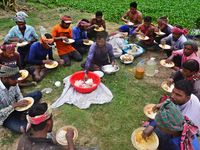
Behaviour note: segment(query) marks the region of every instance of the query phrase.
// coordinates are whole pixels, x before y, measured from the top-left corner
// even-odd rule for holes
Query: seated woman
[[[174,67],[175,70],[178,70],[180,66],[181,68],[183,64],[186,60],[191,59],[195,59],[200,65],[200,60],[198,54],[197,55],[198,48],[198,44],[193,40],[189,40],[183,43],[184,45],[184,49],[175,51],[172,52],[172,55],[165,61],[168,63],[172,61],[174,62],[177,67]]]
[[[155,118],[156,125],[160,130],[166,134],[165,137],[165,141],[163,147],[159,149],[166,150],[199,150],[200,148],[198,142],[197,136],[196,135],[198,131],[198,127],[194,125],[194,123],[187,117],[182,115],[178,106],[175,105],[172,101],[168,100],[164,102],[158,112]]]
[[[166,17],[160,17],[160,19],[159,17],[157,21],[158,25],[158,28],[154,30],[156,31],[154,32],[158,32],[160,29],[160,31],[165,33],[165,35],[160,35],[156,37],[155,36],[155,41],[160,44],[161,39],[164,37],[166,37],[172,33],[173,27],[172,25],[168,24],[168,18]]]

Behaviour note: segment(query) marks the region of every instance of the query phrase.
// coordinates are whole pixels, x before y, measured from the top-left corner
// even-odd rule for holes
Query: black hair
[[[47,33],[44,34],[47,39],[52,39],[53,38],[51,34]]]
[[[108,32],[104,31],[100,31],[102,32],[98,32],[96,35],[96,39],[99,39],[104,38],[106,41],[107,35],[108,37]]]
[[[186,60],[183,64],[183,68],[189,70],[191,72],[195,71],[196,72],[200,71],[199,70],[199,64],[196,60],[192,59],[190,59]]]
[[[137,3],[136,2],[132,2],[131,4],[130,2],[130,7],[137,8]]]
[[[180,25],[175,26],[180,29],[182,29],[184,28]]]
[[[190,96],[192,93],[194,89],[194,87],[192,83],[190,81],[186,80],[181,80],[177,82],[175,82],[175,88],[184,92],[186,96]]]
[[[144,18],[144,22],[151,22],[152,20],[153,19],[149,16],[147,16]]]
[[[86,19],[82,19],[81,21],[84,21],[88,23],[90,22]]]
[[[103,16],[103,13],[101,11],[97,11],[95,15],[97,16],[95,17],[99,16]]]
[[[158,19],[167,19],[167,17],[161,17]]]
[[[40,103],[33,105],[30,109],[28,114],[29,114],[30,117],[34,117],[39,115],[43,115],[46,111],[48,107],[47,104],[48,103]],[[39,124],[36,125],[32,124],[31,127],[32,127],[34,131],[39,131],[44,129],[48,120],[52,118],[50,116],[50,118],[44,121]]]
[[[8,45],[13,43],[11,42],[7,41],[9,42],[4,42],[3,45]],[[7,49],[0,49],[4,51]]]

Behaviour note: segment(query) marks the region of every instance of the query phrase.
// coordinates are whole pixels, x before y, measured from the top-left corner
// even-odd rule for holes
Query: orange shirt
[[[57,25],[56,25],[53,27],[51,35],[55,38],[58,37],[65,36],[71,39],[73,39],[73,36],[71,27],[70,27],[67,29],[62,28],[58,23]],[[69,53],[75,50],[74,48],[71,44],[67,44],[61,41],[58,41],[57,40],[56,45],[58,52],[59,56],[65,54]]]

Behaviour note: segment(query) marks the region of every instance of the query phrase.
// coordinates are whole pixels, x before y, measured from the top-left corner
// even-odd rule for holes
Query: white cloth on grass
[[[64,103],[73,104],[79,108],[81,109],[85,109],[89,108],[91,104],[102,104],[107,103],[111,101],[113,97],[112,92],[102,83],[100,83],[98,87],[93,91],[89,93],[80,93],[77,91],[75,89],[71,84],[70,81],[70,76],[69,76],[64,79],[63,80],[64,85],[65,83],[65,88],[64,88],[62,93],[60,97],[52,104],[52,108],[56,108],[62,106]]]

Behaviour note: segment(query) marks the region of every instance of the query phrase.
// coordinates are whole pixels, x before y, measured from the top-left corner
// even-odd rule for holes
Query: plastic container
[[[46,33],[46,29],[42,26],[40,26],[40,29],[41,37]]]
[[[145,67],[144,63],[145,59],[143,60],[141,60],[137,65],[135,73],[135,77],[139,79],[142,79],[144,75]]]
[[[154,76],[155,75],[156,63],[154,60],[156,59],[152,57],[151,58],[149,61],[147,61],[146,71],[145,72],[147,76]]]

